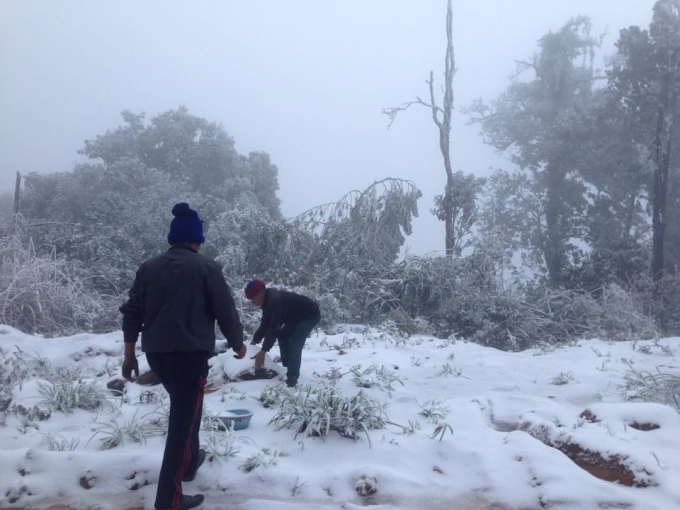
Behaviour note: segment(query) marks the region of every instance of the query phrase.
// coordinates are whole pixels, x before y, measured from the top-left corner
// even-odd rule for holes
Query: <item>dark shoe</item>
[[[288,377],[286,381],[286,386],[290,388],[293,388],[297,386],[298,382],[298,378],[296,377]]]
[[[196,507],[202,504],[204,500],[204,497],[201,493],[196,495],[182,495],[181,504],[180,502],[179,510],[188,510]],[[156,508],[156,510],[164,510],[160,509]]]
[[[180,510],[186,510],[197,507],[203,503],[204,499],[204,495],[200,494],[195,495],[183,495],[180,506]]]
[[[190,482],[194,480],[196,476],[198,470],[204,462],[206,457],[206,451],[202,449],[199,449],[198,454],[198,458],[195,470],[194,469],[191,473],[187,472],[182,479],[182,482]],[[188,507],[191,508],[193,507]]]

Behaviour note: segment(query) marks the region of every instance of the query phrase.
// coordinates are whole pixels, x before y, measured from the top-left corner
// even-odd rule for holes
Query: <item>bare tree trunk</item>
[[[15,235],[19,232],[19,219],[18,217],[20,200],[20,195],[21,173],[17,172],[15,188],[14,201],[12,222],[11,224],[12,234]]]
[[[662,84],[661,104],[659,108],[654,146],[654,161],[655,165],[654,176],[652,228],[653,232],[651,265],[650,272],[656,287],[663,277],[664,271],[664,257],[665,221],[668,179],[670,167],[671,139],[670,135],[671,131],[672,118],[668,117],[673,114],[668,110],[670,101],[670,77],[666,76]]]
[[[635,206],[637,201],[637,197],[636,193],[631,192],[628,202],[627,206],[625,226],[624,235],[624,240],[627,244],[631,236],[633,225],[633,221],[635,213]]]
[[[451,194],[453,183],[453,174],[451,165],[450,148],[451,119],[453,107],[453,78],[455,71],[455,63],[452,38],[452,13],[451,0],[448,0],[447,5],[446,31],[447,37],[447,44],[445,62],[444,94],[442,112],[442,121],[438,120],[437,113],[438,109],[435,105],[433,82],[433,73],[431,72],[429,81],[433,120],[438,127],[440,134],[440,149],[443,156],[446,175],[446,184],[444,197],[445,243],[446,257],[453,258],[455,240],[453,211]]]
[[[452,35],[452,13],[451,0],[448,0],[446,24],[447,44],[445,60],[444,93],[442,106],[440,107],[435,100],[433,71],[430,72],[430,79],[425,81],[429,84],[430,100],[429,104],[418,97],[416,101],[411,101],[400,107],[387,108],[382,111],[390,118],[389,128],[399,112],[405,110],[416,103],[431,109],[433,121],[439,130],[440,149],[443,157],[446,176],[446,185],[442,207],[445,226],[445,248],[447,257],[452,258],[455,250],[455,220],[452,201],[452,192],[454,181],[450,156],[450,143],[451,121],[453,106],[453,77],[455,73],[455,62]]]
[[[560,189],[561,180],[560,169],[554,164],[549,163],[546,167],[546,203],[545,207],[546,223],[546,231],[544,253],[549,281],[552,287],[557,288],[562,283],[564,266],[564,243],[562,237],[562,229],[560,224],[562,220]]]

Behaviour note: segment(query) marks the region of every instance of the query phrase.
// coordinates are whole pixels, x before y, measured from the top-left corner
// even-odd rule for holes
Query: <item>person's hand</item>
[[[239,359],[240,359],[244,358],[247,352],[247,346],[244,344],[243,344],[240,350],[235,352],[238,354],[234,355],[234,358]]]
[[[135,377],[139,377],[139,373],[138,362],[136,357],[133,353],[133,355],[125,355],[124,360],[122,366],[122,375],[124,379],[131,382],[133,381],[132,374],[134,371]]]
[[[255,368],[258,369],[263,367],[265,360],[266,352],[267,351],[261,350],[255,356],[251,357],[251,359],[255,359]]]

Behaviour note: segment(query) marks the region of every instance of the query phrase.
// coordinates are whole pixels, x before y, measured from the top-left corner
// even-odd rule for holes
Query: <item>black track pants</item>
[[[181,480],[185,473],[196,468],[199,446],[199,432],[201,421],[204,390],[208,373],[208,353],[201,351],[193,352],[159,353],[147,353],[146,357],[152,371],[158,376],[170,397],[169,425],[155,504],[155,508],[176,508],[180,505],[182,494]]]

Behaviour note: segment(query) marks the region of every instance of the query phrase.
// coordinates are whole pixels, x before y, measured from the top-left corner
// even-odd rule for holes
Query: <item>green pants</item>
[[[281,359],[283,366],[287,368],[287,378],[297,380],[300,374],[301,358],[303,349],[306,339],[314,328],[319,322],[320,318],[315,318],[291,324],[285,324],[280,331],[278,338]]]

